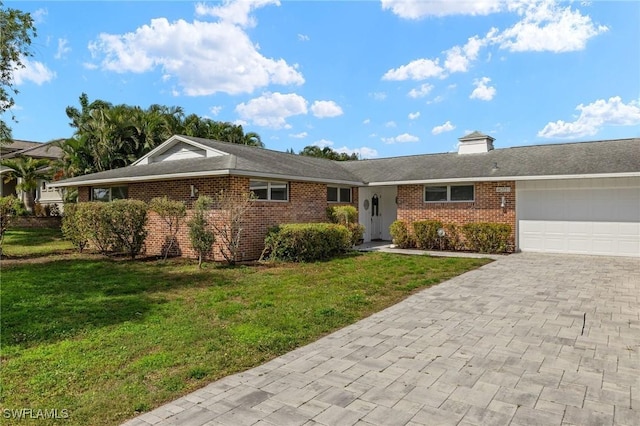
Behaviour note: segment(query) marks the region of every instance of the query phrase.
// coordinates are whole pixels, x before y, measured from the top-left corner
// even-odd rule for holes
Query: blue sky
[[[145,107],[154,104],[182,107],[186,113],[243,124],[245,130],[258,132],[269,149],[296,151],[313,144],[370,158],[453,151],[459,137],[477,129],[496,138],[495,147],[620,138],[640,136],[640,1],[569,2],[518,0],[453,1],[449,0],[315,1],[248,0],[225,2],[150,1],[70,2],[5,1],[3,5],[32,13],[38,34],[32,45],[35,54],[15,76],[19,92],[13,111],[19,122],[12,124],[14,138],[42,142],[73,135],[64,108],[78,105],[78,98],[84,91],[90,98]]]

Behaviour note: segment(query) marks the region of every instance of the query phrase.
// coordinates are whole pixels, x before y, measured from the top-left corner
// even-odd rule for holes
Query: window
[[[115,200],[120,199],[124,199],[128,198],[128,187],[124,186],[118,187],[105,187],[101,188],[97,187],[92,188],[91,193],[91,201],[101,201],[106,202]]]
[[[250,190],[258,200],[279,201],[288,201],[288,183],[284,182],[250,180]]]
[[[425,202],[465,202],[474,201],[474,185],[450,185],[444,186],[425,186]]]
[[[352,192],[350,187],[335,187],[327,186],[327,201],[329,202],[352,203],[352,200],[351,196]]]

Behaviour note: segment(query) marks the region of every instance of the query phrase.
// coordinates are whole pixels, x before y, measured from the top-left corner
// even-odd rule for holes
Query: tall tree
[[[136,106],[116,105],[100,100],[91,101],[84,92],[79,98],[80,108],[72,106],[67,107],[66,112],[75,131],[74,136],[70,139],[57,144],[64,152],[60,167],[63,177],[69,177],[127,166],[153,149],[174,134],[180,134],[260,147],[264,146],[259,135],[253,132],[245,133],[242,126],[226,122],[219,122],[192,114],[186,116],[180,107],[168,107],[155,104],[146,109]]]
[[[0,114],[10,111],[15,103],[13,96],[19,93],[15,86],[14,71],[25,67],[24,59],[33,55],[30,48],[32,39],[37,35],[31,15],[16,9],[4,8],[0,0]],[[12,140],[11,129],[4,120],[0,118],[0,145],[8,143]],[[11,118],[15,122],[15,117],[12,113]]]
[[[12,170],[6,173],[5,181],[16,179],[20,180],[16,188],[20,191],[24,192],[24,199],[26,210],[33,213],[35,204],[34,197],[34,192],[37,188],[40,180],[47,180],[51,177],[49,167],[51,163],[49,159],[36,159],[26,156],[2,160],[0,164]]]
[[[359,159],[356,153],[350,154],[344,153],[340,153],[328,147],[321,148],[317,146],[313,145],[309,145],[300,151],[299,155],[306,156],[315,157],[333,160],[338,161],[353,161]]]

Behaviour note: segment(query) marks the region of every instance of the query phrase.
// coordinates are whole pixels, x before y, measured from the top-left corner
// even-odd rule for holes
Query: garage
[[[537,180],[518,181],[516,185],[516,209],[518,232],[518,246],[521,251],[640,257],[640,177]]]

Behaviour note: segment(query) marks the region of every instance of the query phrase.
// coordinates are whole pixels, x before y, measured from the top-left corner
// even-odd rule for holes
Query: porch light
[[[192,198],[197,196],[198,190],[194,185],[190,185],[190,195]]]

